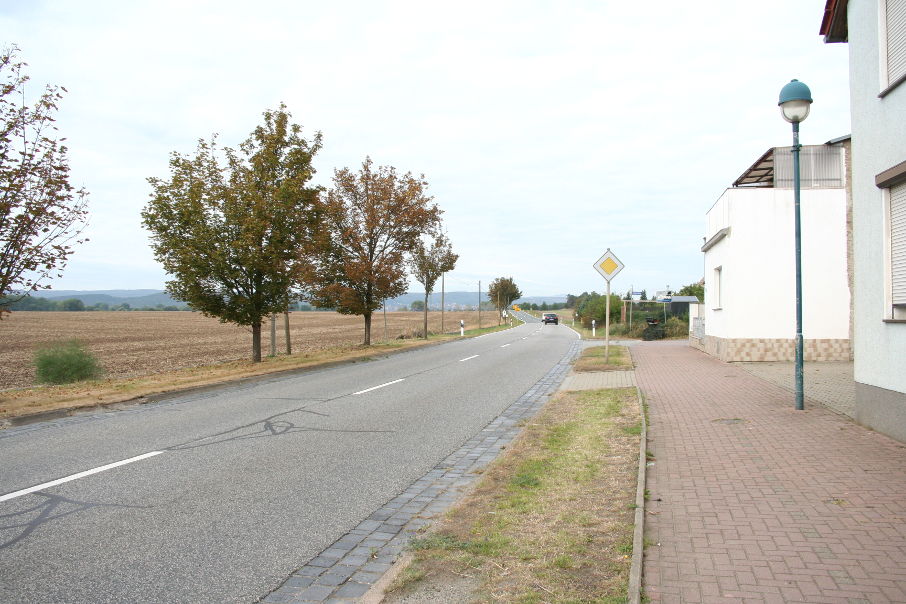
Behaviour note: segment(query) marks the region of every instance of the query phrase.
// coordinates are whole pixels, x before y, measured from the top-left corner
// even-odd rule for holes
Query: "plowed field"
[[[251,329],[222,323],[193,312],[29,312],[19,311],[5,316],[0,323],[0,390],[34,385],[33,353],[37,348],[55,342],[78,339],[98,358],[108,377],[137,377],[183,368],[251,358]],[[289,315],[293,354],[333,348],[358,346],[364,340],[364,321],[362,317],[325,312],[296,312]],[[386,314],[386,333],[383,313],[375,314],[372,321],[372,340],[395,339],[401,336],[412,337],[422,326],[423,314],[415,312],[391,312]],[[444,312],[444,324],[447,332],[458,331],[459,320],[465,320],[467,329],[478,327],[478,312]],[[285,352],[283,317],[279,315],[277,323],[277,353]],[[263,356],[270,352],[270,327],[267,321],[262,330]],[[429,315],[429,331],[440,332],[441,314],[432,311]],[[494,313],[482,312],[482,327],[497,323]]]

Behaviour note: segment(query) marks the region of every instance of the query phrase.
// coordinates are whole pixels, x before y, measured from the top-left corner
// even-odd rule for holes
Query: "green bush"
[[[672,316],[667,319],[665,326],[665,334],[667,338],[688,337],[689,329],[688,321],[685,321],[678,317]]]
[[[36,378],[39,383],[54,384],[65,384],[98,377],[102,374],[102,370],[96,358],[84,348],[83,344],[75,339],[65,342],[52,344],[36,351],[34,358],[36,370]]]
[[[647,325],[643,320],[639,321],[634,319],[631,330],[630,331],[628,322],[624,323],[612,323],[610,327],[610,332],[611,336],[623,337],[640,339],[642,333]]]

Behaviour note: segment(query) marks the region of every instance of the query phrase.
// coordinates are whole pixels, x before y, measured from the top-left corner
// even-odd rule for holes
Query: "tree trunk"
[[[262,326],[260,321],[259,321],[252,324],[252,362],[261,362],[262,359],[261,354],[261,328]]]
[[[428,299],[429,295],[427,291],[425,294],[424,318],[424,339],[427,340],[428,338]]]
[[[373,314],[369,313],[364,314],[365,328],[365,337],[363,345],[366,346],[371,346],[371,323],[372,315]]]

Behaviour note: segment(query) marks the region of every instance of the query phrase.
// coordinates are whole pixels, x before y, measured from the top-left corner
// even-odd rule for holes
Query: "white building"
[[[856,421],[906,442],[906,0],[827,0],[821,30],[826,42],[849,42],[852,134],[852,166],[854,289],[854,370],[856,385]]]
[[[704,251],[705,301],[691,317],[691,344],[725,361],[782,361],[794,359],[796,329],[794,203],[791,148],[770,148],[722,195],[707,213]],[[847,218],[846,161],[849,138],[844,137],[825,144],[801,147],[801,208],[804,359],[809,361],[850,360],[850,298],[847,265]]]

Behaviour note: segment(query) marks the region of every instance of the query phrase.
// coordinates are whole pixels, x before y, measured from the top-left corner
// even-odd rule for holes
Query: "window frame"
[[[901,67],[902,73],[896,74],[891,77],[890,68],[889,24],[887,5],[891,0],[878,0],[878,50],[880,91],[877,97],[882,98],[895,89],[906,80],[906,66]],[[899,32],[902,37],[906,38],[906,17],[902,26],[903,31]],[[906,56],[906,45],[899,51]]]
[[[714,284],[712,296],[717,299],[712,301],[712,310],[722,310],[722,277],[723,267],[721,265],[713,268]]]
[[[897,232],[894,232],[892,199],[893,189],[897,188],[901,194],[906,194],[906,179],[898,182],[888,183],[881,188],[883,215],[883,251],[884,281],[884,309],[883,320],[887,322],[906,322],[906,300],[895,303],[893,296],[895,278],[900,287],[906,287],[906,270],[902,269],[902,274],[894,275],[893,248],[895,241],[903,245],[906,241],[906,224],[902,224]],[[898,203],[906,203],[902,198]],[[906,208],[899,208],[902,213]]]

